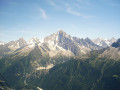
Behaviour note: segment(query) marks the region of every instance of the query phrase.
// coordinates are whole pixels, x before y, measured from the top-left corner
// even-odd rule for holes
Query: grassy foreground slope
[[[103,58],[99,59],[94,59],[88,58],[90,59],[82,60],[72,60],[62,64],[57,65],[51,69],[47,75],[45,77],[41,83],[41,87],[46,90],[120,90],[120,61],[111,60],[107,60]]]

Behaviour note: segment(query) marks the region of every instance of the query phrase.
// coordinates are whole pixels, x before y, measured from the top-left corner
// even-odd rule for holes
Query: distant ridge
[[[65,51],[75,55],[75,56],[78,55],[86,54],[88,52],[93,50],[97,50],[111,46],[112,43],[116,41],[116,39],[115,38],[107,39],[103,39],[99,38],[92,40],[89,38],[88,37],[84,39],[82,38],[73,37],[67,34],[62,30],[57,31],[59,32],[54,33],[49,36],[46,37],[42,40],[40,40],[40,39],[36,37],[35,39],[35,37],[31,39],[27,42],[22,38],[19,38],[21,39],[15,41],[11,41],[7,43],[0,42],[0,56],[3,56],[8,54],[12,54],[14,51],[14,53],[19,50],[19,52],[21,52],[25,50],[28,48],[30,48],[31,51],[32,49],[35,48],[36,43],[40,48],[41,48],[45,50],[50,50],[47,52],[50,52],[49,54],[53,56],[53,54],[51,54],[51,51],[53,52],[54,51],[58,51],[58,47],[60,51]],[[22,50],[23,48],[24,50]],[[47,48],[49,49],[46,49]]]

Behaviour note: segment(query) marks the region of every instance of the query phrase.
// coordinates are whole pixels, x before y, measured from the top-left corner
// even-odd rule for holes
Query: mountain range
[[[118,39],[118,40],[114,38],[110,39],[100,39],[100,38],[92,40],[88,38],[82,39],[84,38],[81,38],[73,37],[65,33],[65,32],[61,30],[51,35],[46,37],[42,40],[40,40],[37,38],[33,38],[27,42],[22,38],[18,40],[5,43],[0,42],[1,43],[0,48],[0,75],[3,77],[0,77],[0,82],[1,84],[0,89],[4,89],[21,90],[29,89],[27,90],[41,90],[42,87],[45,90],[79,90],[77,89],[84,90],[119,90],[120,88],[119,86],[120,82],[120,67],[119,69],[120,63],[120,39]],[[112,83],[114,83],[113,85],[112,87]]]
[[[51,35],[46,37],[42,40],[37,39],[39,38],[34,38],[30,39],[27,43],[23,38],[18,39],[20,40],[13,41],[7,42],[9,43],[0,42],[0,57],[5,56],[9,54],[17,53],[19,52],[24,55],[26,55],[23,53],[28,53],[32,50],[37,46],[38,46],[40,50],[44,52],[48,52],[51,57],[52,57],[59,53],[63,54],[64,53],[68,53],[67,54],[67,57],[69,55],[76,55],[74,56],[85,54],[90,51],[95,50],[97,50],[111,46],[111,44],[117,40],[118,39],[113,38],[109,39],[103,39],[99,38],[92,40],[88,38],[82,39],[84,38],[81,38],[73,37],[65,33],[65,32],[61,30]],[[64,54],[65,55],[66,55],[66,54]]]
[[[111,46],[113,42],[116,42],[116,39],[114,37],[110,39],[105,39],[101,38],[93,39],[92,41],[96,44],[100,46],[105,47]]]

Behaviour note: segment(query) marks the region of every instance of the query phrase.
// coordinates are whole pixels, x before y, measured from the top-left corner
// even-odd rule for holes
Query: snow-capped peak
[[[116,41],[116,39],[115,38],[107,39],[99,38],[98,36],[98,38],[93,40],[94,43],[100,46],[105,47],[111,46],[112,43]]]
[[[0,45],[4,45],[5,43],[0,41]]]
[[[44,38],[43,38],[39,40],[42,44],[44,42]]]
[[[40,40],[38,38],[34,37],[27,42],[29,44],[41,43],[40,42]]]
[[[60,30],[56,33],[59,34],[63,34],[61,33],[66,34],[63,30]]]

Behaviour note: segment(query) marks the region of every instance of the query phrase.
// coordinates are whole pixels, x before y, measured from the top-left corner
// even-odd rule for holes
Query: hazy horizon
[[[120,1],[118,0],[91,0],[93,1],[87,0],[59,0],[61,1],[55,0],[35,0],[37,1],[29,0],[0,0],[0,41],[7,42],[11,41],[12,40],[16,40],[22,37],[26,40],[28,40],[32,38],[33,37],[37,37],[41,39],[54,33],[61,29],[68,34],[79,38],[84,38],[89,37],[90,39],[94,39],[99,37],[102,38],[113,38],[111,37],[119,38],[120,36],[120,9]]]
[[[61,30],[57,30],[59,31],[52,33],[49,35],[47,35],[41,38],[37,37],[33,36],[35,37],[31,37],[27,39],[23,37],[19,37],[9,41],[4,42],[6,41],[0,41],[3,42],[7,43],[11,41],[15,41],[21,39],[22,38],[26,41],[28,41],[34,38],[36,38],[40,40],[41,41],[46,37],[56,33]],[[97,37],[95,38],[83,37],[72,36],[72,37],[76,37],[81,39],[84,38],[82,39],[88,38],[92,40],[99,38],[102,39],[113,39],[111,38],[119,39],[114,37],[107,38]],[[68,36],[69,34],[68,34],[65,32]],[[63,29],[62,31],[64,32]],[[72,35],[70,35],[70,36],[71,36]]]

